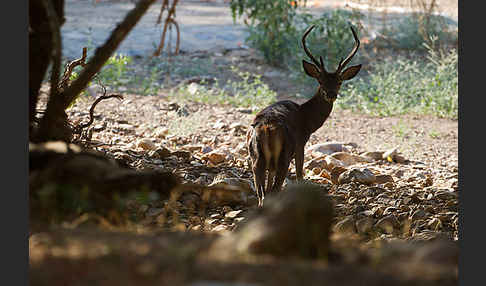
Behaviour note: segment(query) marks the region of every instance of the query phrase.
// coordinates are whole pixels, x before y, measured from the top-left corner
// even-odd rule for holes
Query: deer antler
[[[344,67],[348,64],[356,53],[359,47],[360,43],[360,42],[355,31],[352,26],[350,26],[355,42],[354,48],[353,49],[347,57],[343,60],[343,58],[342,57],[338,65],[337,72],[338,73],[340,73]]]
[[[312,25],[306,30],[302,38],[302,42],[303,46],[305,52],[318,68],[320,68],[322,72],[327,72],[324,67],[322,57],[320,57],[320,63],[317,61],[311,53],[306,46],[305,40],[307,36],[312,30],[315,26],[316,25]]]

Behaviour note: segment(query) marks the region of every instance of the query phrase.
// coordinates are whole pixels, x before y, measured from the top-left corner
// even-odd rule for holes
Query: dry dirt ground
[[[222,237],[244,237],[245,223],[252,220],[256,199],[252,190],[252,175],[248,165],[245,144],[245,133],[253,115],[249,109],[179,100],[169,96],[169,90],[161,90],[156,95],[144,96],[122,91],[123,100],[111,99],[103,101],[96,107],[90,147],[124,165],[137,170],[168,170],[178,175],[183,183],[195,183],[205,186],[223,182],[236,187],[218,199],[210,196],[209,205],[203,204],[204,194],[195,190],[174,200],[163,199],[144,202],[128,200],[129,210],[135,219],[127,225],[118,225],[112,221],[92,214],[80,216],[55,225],[31,230],[29,241],[30,285],[234,285],[319,285],[323,283],[347,285],[457,285],[458,200],[461,191],[458,186],[458,121],[420,115],[378,117],[337,109],[307,143],[305,179],[321,186],[333,203],[335,215],[332,219],[331,253],[329,260],[283,259],[267,256],[242,256],[218,258],[220,254],[237,253],[238,249],[230,247],[212,250]],[[346,169],[370,170],[374,177],[373,182],[336,182],[336,165]],[[68,112],[69,119],[75,124],[87,121],[93,98],[84,94]],[[311,146],[332,142],[341,150],[330,149],[312,150]],[[287,89],[285,85],[279,87],[277,78],[270,81],[276,91]],[[43,95],[38,109],[45,107],[46,99]],[[383,153],[394,148],[395,152],[383,158]],[[271,71],[270,67],[264,67],[262,73]],[[38,178],[40,174],[31,174],[31,178]],[[288,182],[292,182],[293,167]]]

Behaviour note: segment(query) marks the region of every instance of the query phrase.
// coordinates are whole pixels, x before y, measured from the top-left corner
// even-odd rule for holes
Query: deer
[[[250,159],[250,163],[253,174],[255,190],[258,198],[258,206],[263,208],[263,202],[266,192],[279,192],[287,176],[291,160],[295,158],[295,168],[297,181],[303,181],[304,148],[311,135],[322,126],[329,116],[333,108],[333,104],[337,97],[343,81],[349,80],[355,77],[361,69],[362,64],[351,66],[344,69],[354,56],[358,50],[360,42],[354,29],[350,26],[355,42],[353,49],[346,57],[341,59],[335,72],[328,72],[325,68],[321,55],[318,62],[307,47],[305,41],[308,34],[314,29],[315,25],[311,25],[304,33],[302,37],[302,45],[307,56],[311,59],[312,63],[302,60],[304,70],[307,75],[317,80],[319,86],[312,98],[301,104],[296,103],[290,100],[284,100],[278,101],[266,107],[255,115],[254,119],[250,125],[246,137],[246,144]]]

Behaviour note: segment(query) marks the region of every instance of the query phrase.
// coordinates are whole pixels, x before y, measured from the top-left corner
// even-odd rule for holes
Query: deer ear
[[[320,73],[319,72],[318,68],[315,65],[304,60],[302,60],[303,64],[304,71],[305,71],[307,75],[312,76],[310,77],[318,78]]]
[[[362,65],[360,64],[358,65],[352,66],[348,68],[341,73],[341,76],[342,80],[347,80],[351,79],[357,75],[357,74],[360,70]]]

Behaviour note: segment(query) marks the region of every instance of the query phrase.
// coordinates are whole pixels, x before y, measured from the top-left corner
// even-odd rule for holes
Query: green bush
[[[438,52],[427,45],[428,56],[426,61],[401,58],[391,61],[376,62],[370,67],[371,71],[368,77],[361,77],[344,85],[341,91],[342,97],[336,102],[339,107],[357,110],[377,115],[394,115],[413,112],[457,119],[458,113],[458,55],[454,49],[447,52]]]
[[[436,38],[434,45],[440,46],[455,43],[457,44],[457,33],[446,21],[446,17],[435,15],[412,15],[400,19],[396,25],[388,25],[380,32],[387,37],[394,48],[411,50],[426,51],[425,44],[432,45],[431,38]]]
[[[262,52],[264,57],[268,63],[275,65],[280,65],[292,52],[292,44],[295,39],[297,32],[294,21],[298,7],[306,2],[305,0],[232,0],[230,6],[234,20],[238,17],[246,16],[247,17],[244,21],[248,28],[250,36],[246,39],[249,44]]]

